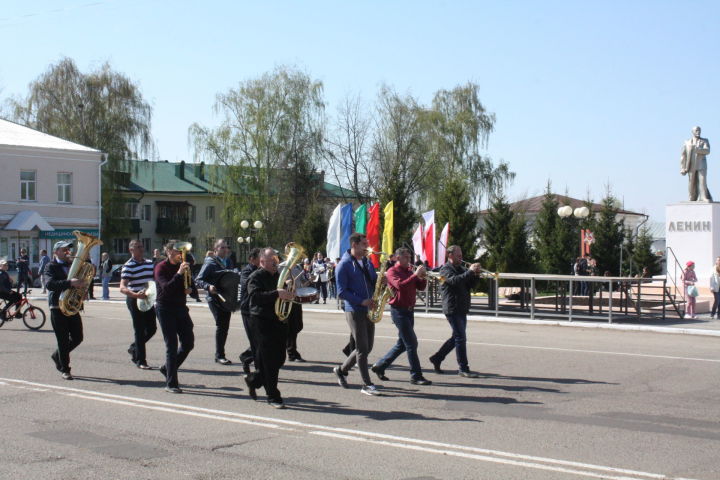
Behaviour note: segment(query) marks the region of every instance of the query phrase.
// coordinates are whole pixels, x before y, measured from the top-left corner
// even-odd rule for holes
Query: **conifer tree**
[[[620,251],[626,236],[625,231],[624,220],[617,220],[617,210],[615,197],[608,191],[607,195],[601,202],[602,208],[596,217],[590,222],[595,241],[591,249],[592,256],[596,259],[599,271],[602,272],[609,271],[613,275],[620,275]]]
[[[471,198],[466,180],[458,175],[454,175],[444,181],[444,187],[436,193],[433,199],[433,205],[435,210],[436,226],[439,233],[448,221],[450,225],[450,236],[449,243],[461,246],[464,258],[471,260],[475,258],[477,248],[475,243],[478,235],[477,215],[471,207]]]

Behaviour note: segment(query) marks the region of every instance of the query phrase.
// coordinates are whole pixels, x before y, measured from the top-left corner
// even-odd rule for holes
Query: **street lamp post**
[[[559,208],[557,212],[561,218],[566,218],[571,215],[580,220],[587,218],[590,213],[588,207],[584,206],[573,209],[570,205],[566,205]],[[587,229],[581,229],[580,250],[580,256],[584,257],[590,253],[590,245],[592,237],[592,232]]]
[[[242,249],[246,251],[245,255],[243,256],[246,260],[250,252],[252,243],[254,239],[253,237],[263,228],[263,223],[259,220],[254,221],[251,227],[249,220],[243,220],[240,222],[240,226],[244,231],[243,233],[247,236],[239,236],[236,241],[240,244]]]

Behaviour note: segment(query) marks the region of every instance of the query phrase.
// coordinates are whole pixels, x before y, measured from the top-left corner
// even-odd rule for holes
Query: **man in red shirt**
[[[424,290],[427,284],[425,266],[419,266],[414,273],[411,263],[412,255],[409,249],[401,248],[396,251],[397,262],[386,272],[387,285],[393,290],[395,295],[390,301],[392,321],[398,329],[398,341],[384,356],[370,368],[382,380],[389,380],[385,375],[385,371],[400,354],[407,351],[411,375],[411,384],[418,385],[428,385],[432,383],[423,377],[417,350],[418,342],[414,330],[414,309],[417,289]]]

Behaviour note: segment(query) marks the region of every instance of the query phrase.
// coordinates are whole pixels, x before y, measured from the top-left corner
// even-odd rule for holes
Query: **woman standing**
[[[688,261],[685,269],[682,275],[682,279],[684,287],[686,290],[687,301],[686,314],[692,319],[696,319],[697,317],[695,312],[697,289],[689,287],[695,287],[695,283],[697,282],[697,277],[694,271],[694,267],[695,263],[692,261]],[[690,294],[694,292],[694,295]]]
[[[710,288],[714,296],[714,300],[711,311],[711,318],[716,318],[716,312],[720,318],[720,311],[718,307],[720,306],[720,257],[717,257],[715,263],[714,269],[710,279]]]

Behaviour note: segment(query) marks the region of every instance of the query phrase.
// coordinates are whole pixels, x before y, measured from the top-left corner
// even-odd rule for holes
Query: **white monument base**
[[[666,206],[666,244],[673,252],[684,269],[687,262],[691,260],[695,262],[695,271],[698,278],[698,287],[702,295],[709,295],[709,282],[716,258],[720,255],[720,203],[692,202],[682,202]],[[670,253],[666,262],[668,274],[673,275],[676,267]]]

